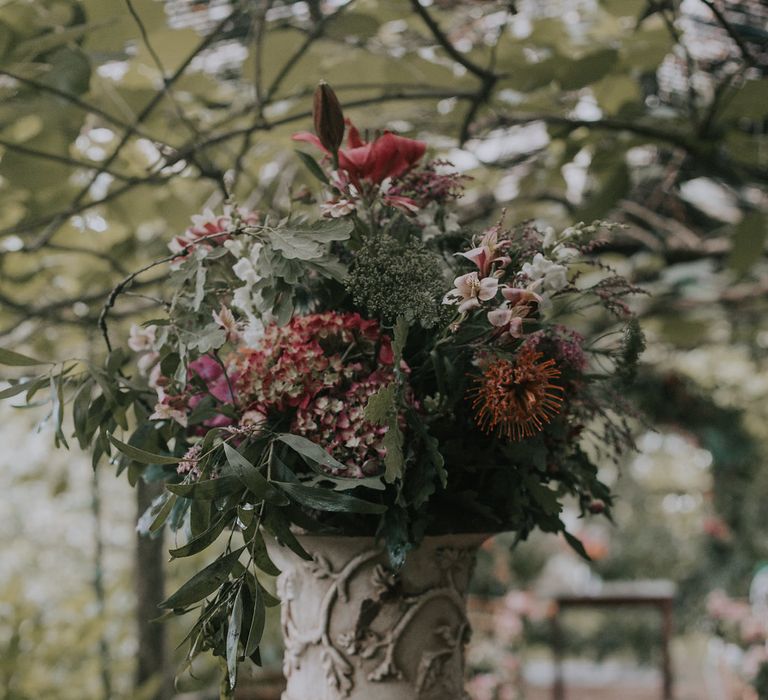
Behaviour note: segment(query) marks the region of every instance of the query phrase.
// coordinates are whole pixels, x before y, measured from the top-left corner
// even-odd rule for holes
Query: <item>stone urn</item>
[[[282,572],[278,579],[278,592],[282,601],[281,618],[285,647],[283,668],[288,684],[281,700],[467,700],[464,688],[464,648],[471,634],[466,612],[466,593],[479,546],[488,536],[475,534],[427,537],[420,547],[409,553],[405,566],[397,573],[390,568],[386,552],[373,538],[303,535],[298,539],[313,559],[306,561],[271,540],[269,553]]]

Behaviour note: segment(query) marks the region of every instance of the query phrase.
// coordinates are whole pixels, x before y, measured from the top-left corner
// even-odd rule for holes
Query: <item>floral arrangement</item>
[[[62,421],[70,405],[75,439],[93,452],[94,466],[109,455],[131,479],[162,480],[167,488],[139,524],[150,535],[165,525],[187,534],[187,542],[169,552],[175,558],[193,555],[225,541],[223,552],[166,600],[163,607],[178,614],[194,611],[198,618],[190,633],[190,659],[206,649],[225,660],[227,685],[234,688],[238,662],[248,658],[257,662],[265,606],[276,604],[261,579],[278,573],[265,548],[264,533],[306,557],[295,530],[376,535],[388,549],[393,568],[398,566],[426,534],[515,531],[522,540],[535,528],[562,533],[571,545],[586,556],[580,542],[566,531],[561,515],[566,499],[586,514],[611,512],[611,493],[598,477],[598,461],[615,458],[633,442],[622,395],[643,349],[643,336],[625,300],[637,290],[595,256],[610,225],[581,223],[558,232],[528,223],[509,227],[502,221],[473,235],[450,209],[467,183],[447,162],[427,159],[425,143],[388,132],[364,136],[344,116],[332,90],[323,83],[315,93],[315,134],[296,134],[295,139],[318,154],[300,156],[323,187],[318,216],[295,213],[284,219],[242,209],[231,199],[219,215],[208,210],[171,241],[169,255],[123,280],[108,299],[99,322],[109,353],[103,366],[81,360],[53,364],[44,372],[12,383],[2,397],[25,393],[28,400],[49,387],[57,443],[67,444]],[[108,326],[110,310],[136,277],[157,264],[170,267],[160,315],[132,328],[127,349],[113,346]],[[5,349],[0,362],[20,366],[45,364]]]

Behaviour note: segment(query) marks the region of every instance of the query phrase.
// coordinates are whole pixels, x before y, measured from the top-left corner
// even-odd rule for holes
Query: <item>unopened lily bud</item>
[[[314,94],[313,111],[314,124],[316,133],[322,145],[329,151],[335,154],[341,145],[344,134],[345,126],[343,113],[339,101],[331,87],[326,82],[321,81],[316,89]]]

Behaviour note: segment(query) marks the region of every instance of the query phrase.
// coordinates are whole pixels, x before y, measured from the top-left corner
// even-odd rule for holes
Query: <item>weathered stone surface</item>
[[[303,561],[286,548],[271,544],[270,553],[283,572],[277,581],[282,602],[282,624],[285,643],[284,670],[288,684],[282,700],[464,700],[464,647],[471,633],[465,610],[465,595],[482,535],[453,535],[427,538],[418,549],[410,553],[403,569],[396,573],[390,569],[385,551],[370,538],[350,537],[300,536],[303,547],[314,556],[312,561]]]

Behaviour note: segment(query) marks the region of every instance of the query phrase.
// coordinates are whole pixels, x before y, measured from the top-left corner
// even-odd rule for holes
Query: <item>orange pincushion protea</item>
[[[523,348],[513,361],[497,359],[489,364],[470,392],[478,426],[486,432],[498,431],[499,436],[518,441],[532,436],[543,429],[545,424],[561,410],[563,388],[551,382],[562,374],[551,359],[539,363],[542,353]]]

